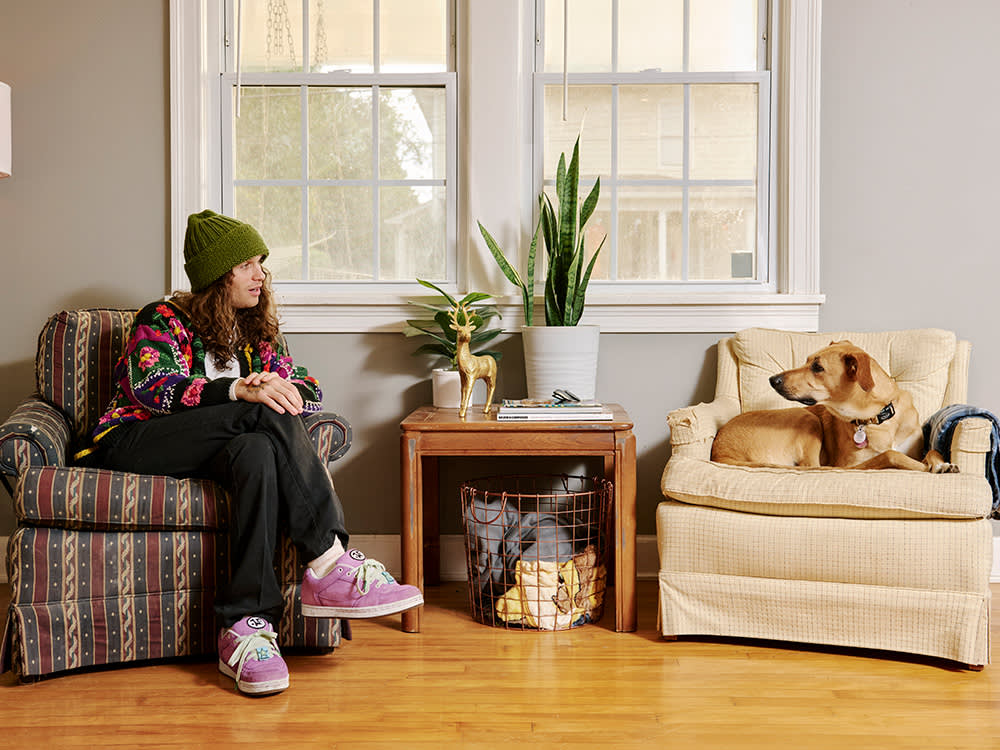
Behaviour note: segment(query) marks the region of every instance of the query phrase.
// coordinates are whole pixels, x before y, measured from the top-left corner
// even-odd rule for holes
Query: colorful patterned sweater
[[[109,409],[100,419],[93,434],[96,441],[113,428],[119,425],[191,408],[229,402],[229,388],[236,378],[230,377],[207,378],[205,364],[206,353],[202,339],[191,329],[189,320],[177,306],[168,301],[151,303],[138,312],[123,354],[114,370],[115,389]],[[241,377],[256,372],[275,372],[293,383],[302,395],[306,412],[320,412],[322,395],[318,382],[302,367],[296,366],[278,342],[260,342],[243,350],[238,357]]]

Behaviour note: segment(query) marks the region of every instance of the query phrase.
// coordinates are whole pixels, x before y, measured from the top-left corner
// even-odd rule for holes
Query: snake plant
[[[547,254],[547,268],[544,291],[545,319],[547,326],[573,326],[578,324],[583,312],[586,292],[595,263],[606,237],[601,242],[585,267],[585,226],[597,206],[600,190],[599,177],[581,206],[579,199],[579,153],[580,139],[578,135],[568,167],[565,153],[560,154],[556,177],[557,212],[544,190],[539,196],[539,216],[529,248],[525,277],[521,277],[507,259],[496,241],[480,222],[479,227],[489,250],[507,279],[521,290],[526,325],[533,326],[535,269],[538,238],[541,233]]]

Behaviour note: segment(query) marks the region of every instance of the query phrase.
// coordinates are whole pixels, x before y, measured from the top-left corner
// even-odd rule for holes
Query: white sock
[[[332,546],[318,557],[308,563],[308,566],[317,578],[321,578],[328,574],[333,568],[336,562],[345,552],[343,545],[338,536]]]

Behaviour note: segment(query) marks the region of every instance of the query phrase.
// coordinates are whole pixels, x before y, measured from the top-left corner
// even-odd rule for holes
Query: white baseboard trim
[[[357,535],[351,536],[351,545],[363,550],[365,554],[383,562],[388,570],[401,578],[401,556],[399,535]],[[463,535],[443,535],[441,539],[441,578],[445,581],[465,581],[467,577]],[[637,575],[639,579],[656,579],[658,570],[658,553],[655,535],[638,535],[637,540]],[[991,583],[1000,583],[1000,537],[993,537],[994,556],[990,579]],[[0,537],[0,584],[8,583],[6,560],[9,536]]]

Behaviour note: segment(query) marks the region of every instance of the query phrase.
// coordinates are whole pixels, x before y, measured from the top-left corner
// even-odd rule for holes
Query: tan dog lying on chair
[[[835,342],[808,357],[805,366],[774,375],[769,380],[772,387],[785,398],[803,403],[807,407],[752,411],[737,416],[719,430],[712,447],[712,460],[728,464],[803,467],[826,466],[863,469],[897,468],[938,473],[958,472],[957,467],[945,461],[936,450],[924,455],[921,425],[910,394],[899,388],[894,380],[863,350],[847,341]]]

